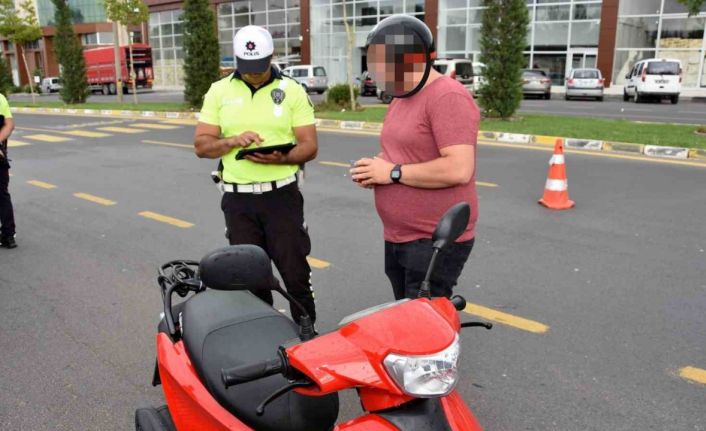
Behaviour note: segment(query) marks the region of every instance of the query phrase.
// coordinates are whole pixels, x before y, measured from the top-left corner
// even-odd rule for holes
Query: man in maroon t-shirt
[[[385,270],[391,282],[396,299],[416,298],[432,254],[432,234],[438,221],[449,208],[463,200],[471,205],[471,216],[468,226],[456,243],[441,252],[431,282],[432,296],[450,296],[473,247],[478,210],[475,177],[476,144],[480,117],[479,110],[468,91],[455,79],[443,76],[431,68],[433,46],[429,29],[416,18],[397,15],[380,22],[368,38],[368,64],[378,84],[385,86],[385,91],[396,95],[386,115],[381,136],[382,152],[375,157],[359,159],[351,170],[352,177],[361,187],[374,188],[376,208],[384,226],[385,252]]]

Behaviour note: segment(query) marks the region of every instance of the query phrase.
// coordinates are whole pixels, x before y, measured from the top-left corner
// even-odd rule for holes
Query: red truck
[[[91,91],[100,91],[105,95],[117,93],[117,81],[115,75],[115,59],[113,46],[106,46],[83,50],[86,66],[88,83]],[[153,82],[153,72],[151,46],[144,44],[132,44],[132,56],[136,78],[136,87],[141,88],[152,88]],[[119,50],[122,80],[123,84],[123,92],[127,93],[128,89],[132,87],[132,83],[129,77],[130,65],[130,51],[128,46],[120,46]]]

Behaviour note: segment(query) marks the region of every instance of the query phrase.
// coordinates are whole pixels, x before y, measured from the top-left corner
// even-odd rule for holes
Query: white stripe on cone
[[[560,192],[568,190],[568,184],[567,180],[560,180],[548,179],[545,186],[545,189],[551,191]]]
[[[549,163],[551,165],[561,165],[565,164],[565,160],[564,155],[560,154],[554,154],[550,160]]]

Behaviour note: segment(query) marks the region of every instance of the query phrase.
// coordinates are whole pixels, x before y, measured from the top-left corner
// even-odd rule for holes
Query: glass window
[[[233,3],[221,3],[218,8],[218,12],[217,12],[219,16],[224,15],[231,15],[233,12]]]
[[[679,75],[680,71],[680,64],[676,62],[668,61],[654,61],[648,63],[647,68],[647,75]]]
[[[625,80],[625,75],[629,73],[635,65],[635,64],[641,60],[649,58],[654,58],[656,53],[655,50],[618,50],[615,55],[615,59],[613,73],[613,78],[612,80],[615,84],[620,85],[624,84]]]
[[[467,15],[466,10],[454,10],[446,12],[446,25],[461,25],[466,24]]]
[[[576,22],[572,24],[571,37],[571,46],[576,47],[597,47],[598,45],[600,29],[600,22]]]
[[[446,51],[461,51],[465,50],[466,31],[465,27],[447,27],[446,30],[446,48],[445,46]]]
[[[547,72],[547,76],[551,79],[554,84],[559,85],[563,85],[566,68],[566,54],[534,54],[533,67],[535,69],[541,69]]]
[[[664,8],[663,13],[667,14],[668,13],[687,13],[688,11],[687,7],[676,0],[664,0]],[[706,2],[700,8],[700,12],[706,12]]]
[[[473,75],[473,68],[471,63],[459,62],[460,63],[456,63],[455,68],[456,75],[464,77]]]
[[[599,72],[596,70],[575,70],[573,76],[576,79],[599,79]]]
[[[706,18],[684,18],[680,19],[663,19],[660,38],[660,47],[665,48],[696,49],[700,49],[702,45],[704,36],[704,27],[706,24]]]
[[[630,1],[623,0],[619,2],[619,16],[630,15],[649,15],[660,14],[662,0],[634,0]]]
[[[322,67],[315,67],[314,70],[314,76],[323,77],[327,76],[326,73],[325,69]]]
[[[285,22],[285,14],[283,11],[279,12],[270,11],[268,14],[268,18],[269,24],[267,25],[275,25],[284,24]]]
[[[444,64],[443,65],[435,64],[434,63],[433,68],[436,69],[439,73],[444,74],[445,74],[448,67],[448,65]]]
[[[536,9],[536,17],[535,21],[564,21],[570,19],[570,5],[551,5],[547,6],[538,6]]]
[[[619,18],[618,23],[616,48],[655,48],[659,22],[657,17],[641,17],[639,18]]]
[[[565,51],[567,48],[569,23],[535,23],[535,32],[534,49],[537,51]]]
[[[600,19],[602,6],[601,4],[575,4],[574,7],[573,20],[583,20]]]
[[[701,81],[700,87],[706,87],[706,51],[704,54],[703,63]]]

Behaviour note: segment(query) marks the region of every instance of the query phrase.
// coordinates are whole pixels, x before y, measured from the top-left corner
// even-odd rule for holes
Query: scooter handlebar
[[[277,358],[250,364],[243,365],[227,369],[221,369],[221,376],[224,387],[228,388],[234,385],[252,381],[273,375],[282,373],[284,370],[284,362],[279,355]]]

